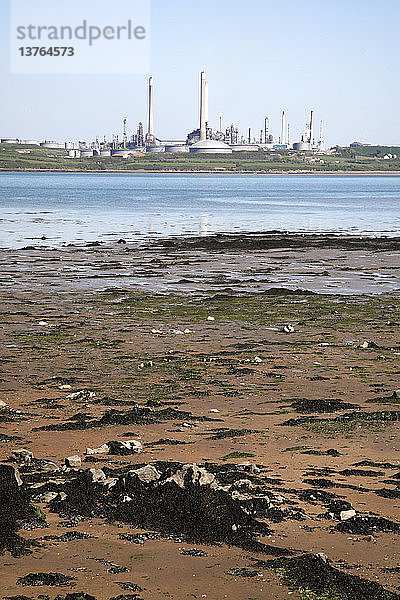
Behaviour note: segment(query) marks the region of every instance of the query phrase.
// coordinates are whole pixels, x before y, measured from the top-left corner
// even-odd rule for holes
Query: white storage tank
[[[84,149],[82,150],[81,151],[81,158],[90,158],[94,156],[94,150],[92,149]]]
[[[45,141],[41,143],[40,142],[40,146],[47,149],[65,149],[65,145],[64,143],[60,143],[53,141]]]
[[[258,145],[250,144],[234,144],[230,146],[234,152],[256,152],[260,149]]]
[[[309,151],[313,148],[311,148],[311,144],[308,142],[296,142],[294,143],[293,144],[293,150],[298,151]]]
[[[198,154],[232,154],[232,148],[228,145],[223,142],[215,140],[204,140],[196,143],[190,146],[190,152]]]
[[[31,140],[27,139],[29,140],[20,140],[19,142],[20,144],[29,145],[35,145],[39,146],[40,144],[40,142],[36,140]]]
[[[171,144],[165,146],[165,152],[172,153],[185,153],[189,152],[189,148],[187,145],[181,144]]]
[[[146,152],[155,153],[165,152],[164,151],[164,146],[158,145],[150,145],[146,146]]]

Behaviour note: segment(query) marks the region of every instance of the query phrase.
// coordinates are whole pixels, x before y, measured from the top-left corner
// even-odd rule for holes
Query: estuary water
[[[400,176],[287,176],[179,174],[52,174],[2,172],[0,176],[0,248],[17,248],[29,245],[48,247],[59,247],[69,243],[80,243],[98,240],[105,242],[120,239],[129,240],[169,236],[206,235],[218,232],[249,232],[275,230],[314,233],[324,232],[361,234],[371,236],[400,236]]]

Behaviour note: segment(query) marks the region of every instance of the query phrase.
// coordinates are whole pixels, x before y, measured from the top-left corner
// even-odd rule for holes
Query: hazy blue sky
[[[265,115],[270,116],[271,132],[278,137],[280,110],[286,109],[291,128],[291,142],[300,136],[311,107],[315,110],[317,122],[321,117],[325,123],[327,144],[347,144],[355,140],[385,144],[400,144],[399,100],[400,96],[399,60],[400,56],[400,0],[294,0],[152,0],[152,72],[155,88],[155,130],[161,138],[182,138],[198,124],[198,76],[200,69],[206,69],[209,85],[211,126],[217,126],[219,112],[224,112],[224,124],[237,123],[244,132],[249,126],[259,133]],[[0,0],[0,67],[1,75],[0,118],[0,137],[90,140],[97,135],[120,133],[122,117],[127,116],[130,133],[135,130],[137,121],[146,119],[146,75],[11,75],[9,65],[9,0]],[[109,4],[110,0],[98,0],[100,12],[102,4]]]

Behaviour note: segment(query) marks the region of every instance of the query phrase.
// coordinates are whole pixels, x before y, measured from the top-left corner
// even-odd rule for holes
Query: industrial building
[[[286,111],[282,110],[280,118],[280,134],[276,143],[270,131],[270,118],[265,116],[262,126],[254,136],[250,127],[247,131],[247,135],[241,135],[238,126],[233,123],[224,129],[222,122],[223,115],[219,112],[218,128],[214,131],[209,122],[208,99],[208,84],[204,70],[200,74],[199,107],[199,118],[198,127],[187,134],[186,139],[162,140],[155,134],[153,77],[149,77],[148,82],[147,126],[146,132],[142,121],[139,122],[134,133],[129,138],[128,133],[127,118],[123,118],[122,135],[114,134],[111,140],[97,138],[91,143],[81,141],[76,144],[72,142],[63,143],[52,141],[21,140],[13,138],[3,138],[0,143],[35,145],[48,149],[66,149],[68,158],[126,158],[141,156],[145,153],[158,153],[162,152],[173,153],[210,154],[231,154],[232,152],[283,151],[291,150],[301,152],[324,152],[323,131],[323,124],[321,120],[320,126],[319,141],[315,143],[313,131],[314,112],[313,109],[300,140],[290,144],[290,125],[287,121]]]

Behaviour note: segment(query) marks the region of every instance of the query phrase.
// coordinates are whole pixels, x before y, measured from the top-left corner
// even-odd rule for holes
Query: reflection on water
[[[201,215],[200,219],[200,223],[199,232],[201,236],[205,236],[208,235],[209,231],[208,229],[209,219],[209,215],[205,214],[206,215]]]
[[[35,239],[35,245],[59,246],[65,243],[120,238],[132,239],[142,236],[208,235],[217,232],[227,232],[281,230],[309,232],[359,233],[369,235],[400,235],[400,176],[361,177],[345,176],[266,176],[218,175],[74,174],[2,173],[0,177],[0,216],[1,220],[0,245],[4,247],[19,247],[27,243],[27,239]]]

